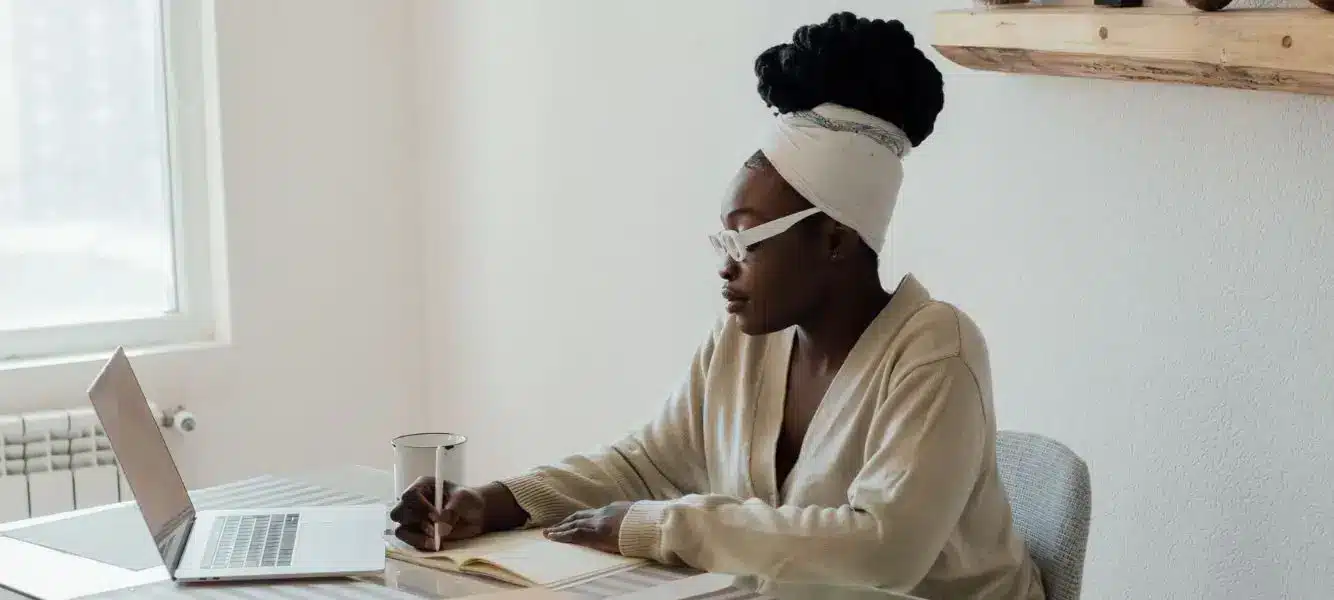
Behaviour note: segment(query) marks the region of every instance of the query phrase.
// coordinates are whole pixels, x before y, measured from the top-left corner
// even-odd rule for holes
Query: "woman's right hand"
[[[486,502],[481,491],[444,481],[443,507],[434,507],[432,501],[435,491],[435,479],[430,477],[421,477],[405,490],[398,505],[391,510],[388,517],[396,523],[395,536],[404,542],[422,551],[439,551],[434,545],[434,533],[438,529],[441,541],[466,539],[478,536],[484,532],[486,519]]]

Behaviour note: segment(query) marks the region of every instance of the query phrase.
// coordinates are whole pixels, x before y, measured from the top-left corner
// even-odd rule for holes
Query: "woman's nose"
[[[732,281],[736,279],[739,271],[739,266],[736,261],[729,257],[725,257],[721,266],[718,272],[719,276],[726,281]]]

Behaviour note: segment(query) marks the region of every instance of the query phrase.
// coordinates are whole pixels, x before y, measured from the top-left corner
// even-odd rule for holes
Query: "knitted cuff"
[[[568,515],[566,503],[560,495],[554,492],[541,476],[533,474],[527,474],[501,480],[497,482],[508,488],[521,508],[528,513],[530,518],[525,527],[552,525]]]
[[[671,503],[666,501],[639,501],[632,505],[621,524],[618,543],[620,553],[626,557],[651,559],[662,562],[667,558],[661,555],[662,524],[667,509]]]

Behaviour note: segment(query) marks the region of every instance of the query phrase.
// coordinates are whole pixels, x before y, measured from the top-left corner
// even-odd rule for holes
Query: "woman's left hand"
[[[616,502],[600,508],[580,511],[572,514],[559,523],[546,529],[545,534],[548,539],[559,542],[574,544],[613,554],[619,554],[619,534],[622,523],[633,502]]]

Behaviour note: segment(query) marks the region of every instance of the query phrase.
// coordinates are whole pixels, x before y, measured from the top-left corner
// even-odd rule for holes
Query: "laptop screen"
[[[140,385],[123,350],[118,348],[89,389],[89,396],[122,470],[164,563],[173,574],[178,565],[195,512],[185,486]]]

